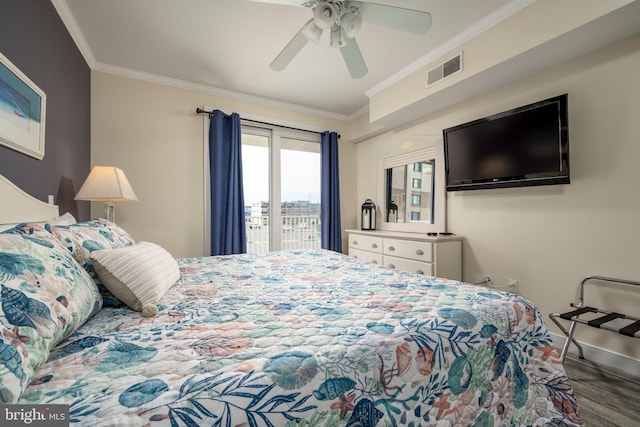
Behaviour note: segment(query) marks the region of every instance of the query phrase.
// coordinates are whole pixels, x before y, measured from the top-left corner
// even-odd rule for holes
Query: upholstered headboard
[[[5,177],[0,174],[0,224],[10,224],[22,222],[40,222],[53,220],[59,216],[59,209],[57,205],[48,204],[33,197],[23,191]]]

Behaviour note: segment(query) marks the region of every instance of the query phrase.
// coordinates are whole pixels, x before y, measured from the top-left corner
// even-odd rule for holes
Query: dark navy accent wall
[[[46,93],[45,157],[42,161],[0,145],[0,173],[24,190],[42,201],[47,201],[47,195],[55,195],[55,201],[60,207],[61,214],[67,211],[82,220],[90,218],[89,202],[77,202],[72,199],[88,174],[90,165],[90,69],[50,1],[38,0],[1,0],[0,5],[0,52]]]

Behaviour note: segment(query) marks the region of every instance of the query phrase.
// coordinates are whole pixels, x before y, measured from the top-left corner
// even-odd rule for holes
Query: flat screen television
[[[570,183],[567,102],[567,93],[559,96],[527,105],[443,130],[445,162],[445,181],[447,191],[452,191]]]

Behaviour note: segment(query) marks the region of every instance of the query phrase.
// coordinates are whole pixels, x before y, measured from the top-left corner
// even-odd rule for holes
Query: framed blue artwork
[[[46,97],[44,92],[25,75],[10,61],[0,52],[0,143],[14,150],[39,159],[43,159],[45,144],[45,125]]]

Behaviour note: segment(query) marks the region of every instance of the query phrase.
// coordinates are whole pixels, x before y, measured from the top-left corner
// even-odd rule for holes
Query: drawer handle
[[[392,246],[390,246],[388,247],[389,251],[395,251],[395,248]]]
[[[353,242],[353,245],[357,245],[358,243],[357,239],[356,241],[355,239]]]
[[[418,255],[424,255],[424,254],[423,250],[419,249],[418,249],[414,252]]]
[[[394,269],[396,268],[394,264],[390,263],[388,266],[389,268]]]
[[[419,269],[415,272],[418,274],[424,274],[424,271],[423,271]]]
[[[370,246],[372,246],[372,248],[377,248],[377,244],[374,243]]]

